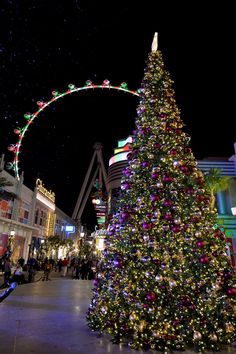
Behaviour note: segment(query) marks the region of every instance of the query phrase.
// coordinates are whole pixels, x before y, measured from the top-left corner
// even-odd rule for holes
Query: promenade
[[[92,295],[92,281],[84,280],[74,280],[69,277],[65,278],[61,278],[57,273],[52,273],[51,277],[51,281],[39,281],[29,284],[19,285],[0,305],[0,354],[99,354],[139,354],[143,353],[148,354],[153,354],[158,352],[150,351],[135,351],[124,345],[113,344],[106,336],[99,337],[87,327],[85,317]],[[236,354],[236,348],[227,347],[219,353]],[[192,351],[185,351],[184,354],[193,353]],[[2,279],[0,276],[0,283]]]

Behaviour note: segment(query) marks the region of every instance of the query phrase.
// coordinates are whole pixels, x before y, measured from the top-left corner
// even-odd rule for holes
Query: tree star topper
[[[158,34],[159,33],[155,32],[152,44],[152,49],[151,47],[152,51],[152,52],[156,52],[158,48]]]

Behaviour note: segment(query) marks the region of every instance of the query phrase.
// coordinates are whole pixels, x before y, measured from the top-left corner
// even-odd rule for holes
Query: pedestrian
[[[8,256],[5,260],[4,267],[4,282],[6,282],[10,279],[11,275],[11,269],[12,267],[11,262],[9,257]]]
[[[67,271],[68,263],[69,263],[66,257],[62,260],[62,269],[61,267],[62,272],[62,276],[65,277],[67,273]]]
[[[18,262],[16,266],[16,268],[13,275],[12,281],[18,282],[17,283],[18,285],[24,283],[25,283],[25,278],[23,273],[23,269],[20,263]]]
[[[33,281],[37,270],[38,270],[38,263],[36,259],[31,255],[27,263],[28,269],[28,281],[29,283]]]
[[[62,268],[62,261],[61,257],[58,261],[57,266],[58,264],[58,271],[61,272]]]
[[[53,266],[51,262],[46,258],[45,262],[43,263],[42,268],[44,272],[43,276],[42,281],[46,280],[46,281],[50,280],[49,277],[50,273],[53,268]]]
[[[23,269],[25,262],[25,261],[23,257],[20,257],[18,261],[18,262]]]

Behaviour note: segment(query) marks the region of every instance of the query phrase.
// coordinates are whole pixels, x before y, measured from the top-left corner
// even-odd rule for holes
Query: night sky
[[[50,101],[53,89],[63,93],[71,83],[79,87],[83,86],[88,79],[99,85],[107,78],[114,86],[126,81],[130,90],[139,89],[142,80],[146,59],[151,47],[154,32],[159,32],[159,48],[162,52],[166,68],[174,81],[177,104],[181,111],[185,125],[184,130],[192,136],[191,146],[197,160],[209,156],[230,157],[234,152],[233,145],[236,140],[234,117],[235,110],[232,86],[235,78],[235,68],[233,10],[228,3],[218,5],[214,2],[206,7],[203,1],[193,2],[189,5],[174,8],[171,1],[146,1],[139,4],[135,1],[25,0],[1,0],[0,16],[0,152],[5,154],[6,161],[13,161],[13,154],[8,151],[8,146],[17,142],[17,135],[12,131],[17,127],[23,127],[26,122],[23,115],[27,112],[37,112],[37,100]],[[106,168],[118,140],[125,138],[134,130],[138,98],[123,92],[94,90],[76,93],[58,101],[45,110],[34,122],[25,136],[20,156],[20,167],[24,174],[24,182],[29,188],[34,189],[36,178],[41,178],[46,188],[55,192],[57,206],[71,216],[93,153],[94,142],[101,142],[103,146],[103,157]],[[81,220],[91,228],[95,221],[90,204],[86,209]]]

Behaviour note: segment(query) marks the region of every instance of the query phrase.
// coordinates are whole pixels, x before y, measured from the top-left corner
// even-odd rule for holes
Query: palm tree
[[[211,201],[211,209],[214,209],[215,203],[215,196],[217,192],[219,192],[224,191],[228,189],[230,185],[230,182],[232,178],[228,176],[221,176],[221,170],[216,168],[212,168],[209,172],[204,174],[204,178],[206,183],[206,190],[210,193]]]
[[[3,170],[1,168],[0,170],[0,198],[4,196],[4,195],[8,195],[8,196],[13,198],[17,198],[16,194],[12,192],[5,190],[5,187],[9,186],[13,186],[13,183],[9,181],[5,177],[1,176]]]
[[[13,184],[4,177],[1,176],[1,174],[3,170],[1,168],[0,170],[0,189],[1,191],[3,187],[8,186],[13,186]]]

